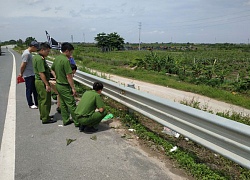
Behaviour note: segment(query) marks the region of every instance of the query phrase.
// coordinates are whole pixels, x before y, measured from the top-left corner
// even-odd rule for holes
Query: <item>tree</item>
[[[103,32],[98,34],[97,33],[97,37],[95,37],[95,41],[97,41],[97,47],[99,47],[101,48],[103,52],[110,51],[119,50],[123,49],[124,42],[124,38],[123,38],[118,34],[115,32],[108,34],[107,34]]]
[[[115,32],[113,33],[108,34],[109,43],[111,44],[111,50],[114,50],[116,48],[118,50],[124,49],[123,48],[124,43],[125,45],[124,40],[124,38],[120,37],[120,35]]]
[[[16,41],[17,46],[22,46],[23,45],[23,41],[20,39]]]
[[[35,38],[31,37],[27,37],[25,41],[25,43],[28,47],[32,41],[36,41]]]
[[[97,34],[97,37],[95,37],[95,41],[97,41],[97,47],[103,48],[102,49],[103,52],[107,51],[108,45],[108,35],[107,37],[106,33],[102,32],[102,33]]]
[[[15,40],[11,40],[7,43],[12,44],[16,44],[16,41]]]

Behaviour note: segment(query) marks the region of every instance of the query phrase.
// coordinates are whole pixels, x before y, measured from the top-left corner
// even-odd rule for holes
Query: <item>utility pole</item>
[[[71,38],[73,44],[73,35],[71,35]]]
[[[139,22],[139,50],[140,52],[140,47],[141,39],[140,41],[141,28],[141,22]]]
[[[83,38],[85,44],[85,33],[83,33]]]

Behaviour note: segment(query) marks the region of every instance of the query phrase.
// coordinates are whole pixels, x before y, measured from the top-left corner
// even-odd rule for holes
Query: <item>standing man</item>
[[[80,125],[79,130],[88,133],[90,133],[98,131],[97,126],[106,115],[107,114],[105,110],[104,109],[104,103],[100,95],[102,91],[104,85],[100,82],[95,82],[93,85],[93,90],[91,91],[86,91],[83,95],[76,109],[75,113],[78,119],[78,121]]]
[[[50,82],[50,85],[52,89],[57,96],[57,107],[56,109],[59,114],[61,114],[60,101],[60,100],[57,89],[56,88],[56,82],[57,81],[53,80],[48,81]],[[77,68],[76,64],[70,64],[72,71],[72,76],[74,77],[75,72],[76,74]]]
[[[38,103],[37,96],[37,92],[35,86],[35,76],[33,68],[32,57],[32,52],[36,52],[38,50],[39,46],[38,42],[34,41],[32,41],[29,46],[28,49],[25,50],[22,55],[22,62],[20,68],[20,72],[19,76],[24,77],[25,81],[26,89],[26,97],[28,104],[28,106],[32,109],[37,109]],[[34,101],[33,103],[32,95],[33,94]]]
[[[40,114],[40,120],[41,118],[43,124],[53,123],[57,121],[52,120],[52,116],[49,116],[51,108],[51,90],[49,80],[51,71],[45,59],[45,57],[47,57],[49,53],[51,48],[50,48],[49,44],[45,43],[41,43],[39,48],[38,55],[35,55],[33,59],[33,65],[35,73],[35,84],[38,94],[38,106]]]
[[[79,125],[75,115],[76,104],[74,96],[76,96],[76,89],[75,91],[73,76],[72,71],[69,60],[69,57],[72,56],[74,48],[72,44],[66,42],[62,44],[61,49],[62,53],[58,56],[56,57],[54,62],[52,65],[51,69],[55,72],[56,76],[56,88],[58,92],[60,100],[61,116],[62,114],[63,125],[66,126],[74,122],[75,126],[78,127]],[[72,117],[73,122],[70,120],[70,113]]]

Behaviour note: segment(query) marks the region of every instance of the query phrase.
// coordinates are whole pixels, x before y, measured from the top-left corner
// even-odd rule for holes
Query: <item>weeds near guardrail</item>
[[[124,106],[114,101],[109,98],[105,98],[105,103],[109,105],[108,110],[122,121],[124,127],[135,129],[136,130],[131,133],[135,133],[139,138],[141,140],[151,149],[155,146],[159,153],[164,154],[168,157],[172,158],[180,167],[197,179],[212,180],[210,179],[216,180],[229,179],[246,180],[250,179],[250,170],[243,168],[237,164],[232,161],[227,159],[220,155],[192,141],[185,140],[185,137],[181,136],[178,139],[176,138],[162,133],[163,126],[156,122],[147,118],[144,116],[137,113],[133,115],[129,114],[128,109]],[[188,105],[194,103],[196,108],[202,109],[199,105],[199,103],[194,100],[190,102],[186,102]],[[179,147],[176,151],[170,152],[170,150],[175,146]],[[204,106],[205,110],[208,107]]]

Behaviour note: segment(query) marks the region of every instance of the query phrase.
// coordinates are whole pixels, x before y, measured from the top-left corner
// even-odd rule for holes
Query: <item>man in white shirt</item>
[[[22,57],[22,62],[20,68],[20,72],[19,76],[24,77],[26,86],[26,96],[28,104],[28,106],[32,109],[37,109],[38,107],[37,92],[35,86],[35,76],[33,68],[32,59],[32,52],[36,52],[37,51],[39,47],[39,43],[35,41],[33,41],[29,44],[31,45],[23,52]],[[33,93],[33,97],[32,99],[32,95]],[[34,102],[33,100],[34,98]]]

